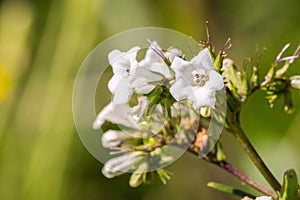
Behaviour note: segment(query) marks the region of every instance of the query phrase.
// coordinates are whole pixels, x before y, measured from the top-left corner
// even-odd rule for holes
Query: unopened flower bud
[[[146,173],[148,168],[148,164],[145,162],[140,165],[139,166],[137,170],[132,174],[129,181],[129,185],[132,187],[137,187],[143,183],[143,177],[144,173]]]
[[[300,75],[296,75],[291,77],[290,78],[290,84],[293,89],[295,89],[300,90]]]
[[[209,107],[202,107],[201,109],[200,107],[200,112],[201,116],[206,117],[210,117],[211,115],[211,108]]]
[[[127,153],[121,156],[113,158],[107,161],[104,166],[102,170],[103,175],[107,177],[108,178],[112,178],[119,175],[129,172],[132,168],[132,167],[143,159],[143,152],[137,151],[135,152],[133,152]]]
[[[125,133],[121,131],[110,130],[106,132],[105,132],[102,137],[102,143],[103,147],[107,148],[114,147],[115,147],[121,144],[123,140],[130,138],[130,136]]]
[[[224,58],[222,65],[223,68],[228,68],[235,63],[234,62],[232,59],[228,58]]]

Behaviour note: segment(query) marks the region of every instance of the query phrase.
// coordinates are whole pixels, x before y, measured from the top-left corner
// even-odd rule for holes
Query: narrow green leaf
[[[206,185],[209,187],[226,193],[232,194],[237,196],[242,197],[249,196],[247,197],[255,199],[256,197],[255,195],[248,193],[238,189],[232,188],[234,187],[229,186],[214,182],[210,182]]]
[[[290,169],[284,173],[283,183],[280,194],[279,200],[298,200],[298,191],[299,187],[298,182],[297,175],[295,171],[296,170]]]

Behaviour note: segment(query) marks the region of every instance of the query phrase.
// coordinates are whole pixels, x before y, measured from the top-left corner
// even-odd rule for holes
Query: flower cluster
[[[127,172],[133,172],[130,181],[130,185],[135,187],[148,180],[152,173],[156,173],[164,184],[170,177],[170,173],[160,168],[174,161],[174,156],[170,151],[170,146],[186,148],[194,141],[197,133],[197,124],[198,114],[203,113],[203,109],[208,110],[215,108],[216,98],[216,92],[224,87],[223,77],[214,69],[214,65],[210,50],[205,48],[188,62],[180,49],[174,48],[164,50],[155,42],[151,42],[146,51],[139,47],[134,47],[126,52],[115,50],[111,51],[108,56],[109,63],[112,68],[113,76],[109,82],[108,87],[113,96],[112,100],[98,115],[93,125],[94,129],[103,129],[102,142],[103,147],[110,149],[119,155],[107,161],[104,166],[102,172],[108,179]],[[197,146],[200,152],[205,145],[202,138]],[[209,116],[206,111],[204,116]],[[140,56],[144,51],[144,57]]]
[[[242,104],[252,94],[258,90],[266,91],[266,97],[271,107],[278,98],[283,97],[285,111],[289,113],[293,111],[293,104],[291,96],[291,89],[300,90],[300,76],[296,75],[288,77],[286,73],[289,67],[300,54],[300,44],[291,56],[282,56],[290,45],[286,45],[278,55],[262,81],[260,78],[259,59],[252,66],[250,61],[242,69],[237,67],[232,59],[227,58],[225,52],[231,46],[228,39],[221,51],[216,54],[211,44],[208,31],[208,40],[204,49],[191,59],[186,59],[182,51],[176,48],[162,49],[157,42],[151,42],[148,48],[144,49],[136,46],[125,52],[114,50],[108,54],[109,63],[114,74],[107,85],[113,96],[112,101],[102,109],[94,121],[93,128],[102,130],[102,146],[109,149],[111,155],[105,162],[102,172],[108,179],[128,172],[132,172],[129,183],[133,188],[145,183],[149,183],[155,173],[164,184],[170,179],[171,173],[162,168],[173,162],[184,152],[188,151],[221,168],[265,195],[260,197],[216,182],[207,183],[209,187],[248,199],[297,199],[300,191],[296,172],[292,169],[285,172],[282,186],[277,180],[260,157],[243,130],[240,123],[240,116]],[[259,184],[233,167],[226,159],[219,136],[214,133],[222,131],[224,123],[228,133],[232,133],[273,189],[272,191]]]

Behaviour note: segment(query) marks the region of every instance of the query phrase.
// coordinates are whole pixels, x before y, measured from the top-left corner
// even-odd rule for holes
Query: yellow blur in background
[[[299,4],[297,0],[247,1],[161,0],[50,0],[46,1],[30,0],[0,0],[0,199],[26,199],[30,200],[41,199],[45,200],[66,199],[114,199],[118,200],[129,199],[179,199],[238,199],[206,188],[207,181],[216,181],[236,186],[241,189],[252,190],[229,175],[191,155],[185,155],[168,168],[175,174],[166,187],[156,180],[153,184],[134,189],[128,186],[129,174],[108,180],[101,175],[102,164],[92,157],[81,143],[75,129],[72,117],[72,89],[76,73],[85,57],[100,42],[112,35],[131,28],[150,26],[156,26],[174,29],[192,37],[196,40],[205,40],[205,21],[209,21],[213,42],[220,49],[228,37],[232,38],[233,47],[227,53],[241,66],[245,58],[249,56],[255,57],[256,45],[268,48],[261,62],[262,72],[265,72],[285,43],[290,42],[294,48],[300,43],[300,19]],[[262,156],[279,179],[286,168],[294,168],[300,172],[299,134],[300,104],[300,93],[293,93],[297,112],[287,116],[282,109],[282,101],[276,108],[270,109],[264,100],[263,94],[259,93],[250,98],[243,108],[242,123],[247,133]],[[250,162],[246,155],[231,136],[224,135],[224,147],[229,161],[260,182],[266,184]],[[298,59],[290,70],[290,74],[300,74],[300,63]],[[100,104],[106,104],[111,95],[107,92],[103,94]]]

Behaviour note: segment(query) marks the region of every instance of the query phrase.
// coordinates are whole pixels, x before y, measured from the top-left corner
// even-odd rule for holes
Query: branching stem
[[[231,174],[258,191],[259,191],[266,195],[271,196],[275,199],[277,198],[277,194],[274,192],[266,188],[262,185],[258,183],[249,177],[245,175],[230,164],[228,162],[224,161],[218,161],[207,156],[208,157],[203,157],[204,160],[209,162],[217,166]],[[191,149],[189,149],[189,152],[195,154],[193,155],[199,156],[197,152],[196,152]]]

